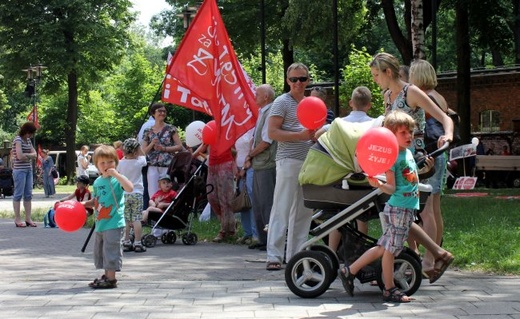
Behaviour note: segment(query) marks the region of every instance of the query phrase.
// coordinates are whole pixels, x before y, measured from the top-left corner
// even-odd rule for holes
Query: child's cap
[[[171,182],[171,177],[167,174],[162,174],[161,176],[160,174],[159,181],[166,180]]]
[[[82,175],[76,178],[76,182],[79,182],[85,185],[89,185],[90,181],[88,177],[84,175]]]
[[[123,152],[127,154],[133,154],[137,149],[140,145],[136,138],[127,138],[123,143]]]

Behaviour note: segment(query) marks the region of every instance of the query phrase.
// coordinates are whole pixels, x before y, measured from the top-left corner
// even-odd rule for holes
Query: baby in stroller
[[[170,175],[166,174],[162,174],[159,179],[159,189],[156,193],[152,195],[151,199],[150,199],[148,208],[142,212],[143,222],[147,224],[149,212],[154,212],[163,213],[166,208],[168,208],[171,203],[177,195],[176,191],[172,189],[173,184]]]

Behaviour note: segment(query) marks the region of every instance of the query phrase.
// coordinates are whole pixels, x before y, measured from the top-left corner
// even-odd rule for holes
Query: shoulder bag
[[[244,182],[242,186],[239,190],[238,187],[235,194],[235,198],[231,201],[231,205],[233,212],[240,212],[244,210],[246,210],[252,207],[251,204],[251,200],[248,194],[245,183]]]
[[[426,120],[425,125],[424,139],[425,145],[425,150],[430,153],[437,149],[437,142],[440,136],[444,135],[444,129],[442,123],[431,117]],[[457,113],[452,110],[448,108],[446,111],[442,110],[453,122],[454,129],[453,132],[453,140],[450,145],[450,147],[454,146],[460,142],[459,125],[459,117]],[[432,96],[428,95],[435,104],[440,107],[438,103]]]

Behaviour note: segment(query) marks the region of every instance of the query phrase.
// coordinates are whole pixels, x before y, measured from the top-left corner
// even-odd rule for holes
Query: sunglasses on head
[[[301,82],[305,82],[310,78],[306,77],[302,76],[303,77],[290,77],[289,80],[290,82],[295,83],[299,81]]]

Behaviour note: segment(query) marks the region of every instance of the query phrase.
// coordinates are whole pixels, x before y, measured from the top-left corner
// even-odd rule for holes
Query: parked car
[[[96,178],[99,176],[99,172],[95,165],[91,162],[93,157],[93,151],[90,151],[86,154],[90,155],[91,159],[87,168],[87,171],[89,178],[91,186]]]

